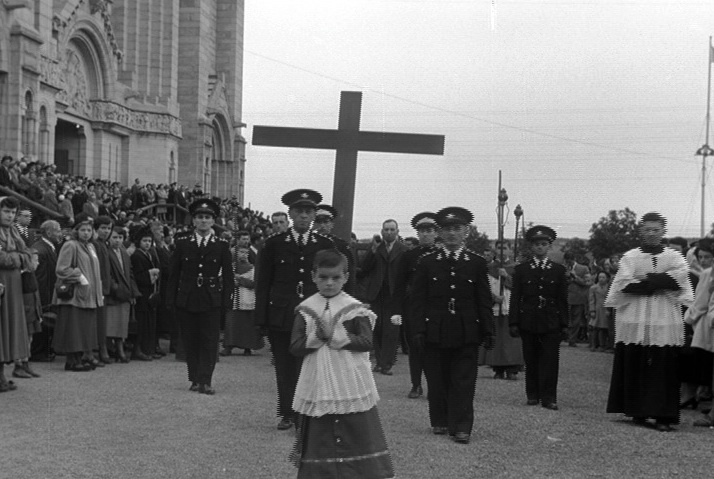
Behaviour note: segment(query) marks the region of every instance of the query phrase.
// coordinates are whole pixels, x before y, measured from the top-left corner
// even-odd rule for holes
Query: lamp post
[[[518,247],[519,227],[519,223],[523,214],[523,210],[519,203],[514,210],[514,215],[516,219],[515,234],[513,259],[516,263],[518,256]]]
[[[714,150],[712,150],[706,142],[702,147],[697,150],[695,154],[698,156],[702,156],[702,164],[701,187],[701,200],[700,237],[704,237],[705,233],[705,197],[706,175],[706,160],[708,156],[714,156]]]

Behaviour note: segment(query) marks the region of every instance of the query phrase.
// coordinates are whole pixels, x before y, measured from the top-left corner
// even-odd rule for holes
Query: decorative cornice
[[[169,114],[137,111],[128,108],[113,102],[102,100],[91,100],[91,121],[107,123],[118,125],[138,132],[151,133],[166,134],[174,136],[178,138],[182,138],[182,128],[180,119]]]

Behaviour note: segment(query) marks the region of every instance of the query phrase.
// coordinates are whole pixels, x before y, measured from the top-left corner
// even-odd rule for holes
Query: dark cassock
[[[267,333],[273,355],[278,395],[277,414],[280,419],[277,429],[286,430],[291,428],[295,420],[295,413],[292,408],[292,404],[301,366],[301,358],[292,355],[289,350],[296,306],[318,291],[311,277],[312,265],[316,253],[321,250],[334,248],[333,242],[328,238],[308,228],[315,218],[315,210],[322,197],[318,192],[306,189],[291,190],[282,197],[282,201],[289,209],[289,215],[294,224],[285,232],[273,234],[266,239],[258,255],[256,270],[256,287],[255,325]]]
[[[512,337],[520,337],[525,365],[525,386],[528,405],[541,405],[548,409],[557,410],[557,391],[559,368],[559,350],[562,333],[568,326],[567,280],[565,267],[550,260],[546,255],[556,237],[556,232],[547,226],[540,225],[531,227],[524,236],[531,244],[534,255],[531,259],[516,266],[514,270],[509,307],[509,332]]]
[[[166,305],[176,310],[176,319],[180,324],[181,337],[184,345],[189,381],[191,385],[190,390],[209,395],[216,393],[211,383],[218,354],[219,331],[222,316],[231,309],[232,303],[231,298],[234,287],[231,257],[228,242],[213,234],[213,223],[219,212],[219,206],[209,199],[200,198],[190,205],[189,211],[193,219],[194,230],[175,240],[175,250],[171,258],[169,279],[166,288]]]
[[[424,351],[424,363],[428,392],[429,413],[432,432],[439,435],[448,433],[455,442],[469,443],[473,426],[475,385],[478,373],[478,357],[479,345],[483,342],[490,348],[493,331],[492,303],[486,262],[483,257],[465,248],[463,244],[473,217],[469,211],[458,207],[449,207],[437,212],[436,217],[443,243],[443,248],[437,248],[421,257],[416,268],[412,291],[413,304],[414,344]]]
[[[619,268],[610,288],[605,305],[616,309],[615,339],[615,353],[607,409],[607,413],[623,413],[642,425],[649,418],[655,419],[657,430],[666,431],[671,430],[671,424],[679,423],[680,378],[678,372],[679,353],[684,343],[684,328],[682,306],[690,306],[694,300],[688,273],[689,268],[683,256],[678,251],[665,247],[660,243],[667,223],[658,213],[648,213],[642,217],[639,229],[643,245],[625,253],[620,262]]]

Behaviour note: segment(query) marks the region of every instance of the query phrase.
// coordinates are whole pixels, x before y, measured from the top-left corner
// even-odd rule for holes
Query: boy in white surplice
[[[323,250],[316,254],[312,270],[312,277],[319,291],[301,303],[296,309],[296,317],[291,338],[290,353],[304,357],[292,407],[300,416],[296,445],[291,458],[299,469],[298,478],[332,477],[337,478],[389,478],[394,476],[392,465],[376,406],[379,398],[371,371],[369,352],[372,348],[372,332],[377,316],[364,305],[342,290],[348,278],[347,258],[336,250]]]

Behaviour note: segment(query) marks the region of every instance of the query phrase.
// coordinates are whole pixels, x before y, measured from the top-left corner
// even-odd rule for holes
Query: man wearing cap
[[[436,222],[439,226],[443,245],[428,252],[418,260],[412,290],[414,335],[413,346],[424,351],[424,367],[428,388],[429,415],[433,433],[438,435],[449,434],[456,443],[469,443],[474,419],[473,401],[478,370],[478,351],[481,343],[490,350],[492,346],[493,324],[491,291],[489,286],[487,265],[484,259],[464,246],[473,217],[472,213],[461,207],[448,207],[436,213]]]
[[[557,410],[557,388],[559,364],[559,347],[561,335],[568,327],[568,303],[566,270],[563,265],[552,262],[547,256],[556,235],[554,230],[546,226],[539,225],[533,227],[526,232],[525,238],[531,245],[533,256],[530,260],[516,266],[514,271],[509,309],[509,332],[512,337],[521,337],[524,361],[526,366],[525,381],[527,405],[540,405],[551,410]]]
[[[220,324],[222,315],[232,307],[231,297],[234,287],[231,256],[228,242],[217,237],[213,232],[212,227],[219,212],[219,206],[210,199],[197,199],[189,207],[195,230],[175,239],[175,250],[171,260],[170,273],[166,288],[166,304],[168,308],[176,310],[176,319],[179,324],[185,350],[191,391],[212,395],[215,391],[212,386],[212,377],[217,358]]]
[[[354,273],[354,257],[348,243],[341,238],[332,234],[334,226],[334,220],[338,215],[337,210],[330,205],[324,204],[319,204],[316,209],[316,214],[313,227],[316,232],[332,240],[336,249],[346,257],[348,262],[348,280],[343,290],[352,296],[354,293],[356,276]]]
[[[402,296],[403,288],[397,289],[397,279],[401,266],[402,256],[406,249],[404,245],[398,238],[399,231],[397,222],[391,218],[382,223],[381,235],[375,235],[369,249],[362,262],[361,273],[367,277],[367,281],[363,300],[370,304],[372,309],[377,315],[373,336],[374,346],[375,365],[374,372],[379,372],[385,375],[393,375],[392,368],[396,360],[397,347],[399,340],[399,327],[396,323],[400,322],[394,317],[401,314]]]
[[[267,333],[273,353],[278,392],[278,402],[277,413],[280,418],[278,429],[283,430],[290,429],[294,423],[295,414],[292,408],[292,403],[302,361],[289,353],[291,335],[295,314],[294,309],[301,302],[318,291],[311,277],[312,265],[315,254],[320,250],[334,248],[333,241],[314,231],[310,231],[310,227],[315,218],[316,208],[322,197],[318,192],[307,189],[297,189],[289,192],[282,196],[282,201],[289,209],[289,215],[293,224],[287,231],[274,234],[266,239],[262,248],[258,254],[257,263],[255,325]]]
[[[421,212],[412,218],[411,225],[417,232],[419,244],[412,249],[405,252],[403,256],[397,280],[397,289],[402,291],[403,299],[401,311],[403,318],[402,324],[409,346],[409,367],[412,387],[407,397],[414,400],[423,394],[421,379],[424,368],[423,351],[411,344],[414,336],[414,320],[410,312],[409,306],[412,301],[412,290],[414,275],[419,259],[433,249],[437,233],[436,214],[431,212]]]

